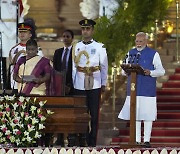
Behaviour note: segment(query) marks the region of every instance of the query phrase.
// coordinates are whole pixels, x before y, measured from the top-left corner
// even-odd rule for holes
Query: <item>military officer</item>
[[[11,88],[13,89],[17,89],[17,83],[14,81],[12,75],[13,77],[13,70],[14,66],[18,60],[18,59],[26,54],[26,43],[31,37],[32,39],[32,34],[36,33],[34,31],[34,26],[28,23],[24,22],[25,23],[19,23],[18,26],[18,36],[20,40],[20,43],[19,43],[12,48],[9,53],[9,62],[11,66],[10,71],[11,79],[10,83],[11,81]],[[38,55],[43,56],[43,54],[41,50],[39,50],[38,53]]]
[[[76,44],[72,54],[73,54],[73,74],[72,72],[73,80],[73,84],[75,89],[74,94],[77,95],[85,95],[87,98],[87,105],[89,112],[91,116],[91,125],[88,133],[86,139],[88,146],[96,146],[97,128],[98,122],[99,104],[101,91],[105,91],[106,81],[107,83],[108,62],[106,50],[103,45],[102,43],[99,43],[94,40],[93,39],[94,26],[96,23],[95,21],[87,19],[83,19],[78,23],[81,25],[82,37],[82,41],[81,41]],[[83,140],[80,140],[80,146],[83,146]]]

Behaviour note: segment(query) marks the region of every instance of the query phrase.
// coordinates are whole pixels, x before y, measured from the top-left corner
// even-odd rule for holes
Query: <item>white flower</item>
[[[38,119],[34,118],[32,118],[32,123],[33,125],[39,122]]]
[[[47,114],[50,115],[54,113],[55,112],[50,111],[52,110],[47,110]]]
[[[28,136],[27,139],[28,142],[31,142],[32,140],[32,138]]]
[[[26,101],[29,102],[30,101],[30,97],[26,97]]]
[[[41,107],[45,105],[44,104],[48,101],[40,101],[39,104]]]
[[[8,100],[11,101],[13,101],[15,98],[14,94],[13,96],[9,96]]]
[[[14,122],[11,122],[10,124],[13,129],[16,125]]]
[[[35,96],[34,101],[35,103],[37,99],[37,98]]]
[[[0,96],[0,101],[3,101],[4,99],[4,97]]]
[[[26,115],[25,120],[28,121],[30,117],[28,115],[27,117]]]
[[[9,108],[9,104],[6,103],[5,106],[5,108]]]
[[[19,104],[15,103],[14,102],[13,107],[15,111],[16,109],[18,106],[18,105]]]
[[[6,138],[5,137],[1,137],[0,140],[0,142],[5,142],[6,140]]]
[[[9,131],[8,129],[5,133],[5,135],[10,135],[11,133],[10,129]]]
[[[79,4],[80,8],[80,10],[83,16],[89,19],[94,19],[98,18],[99,14],[99,0],[92,0],[94,1],[90,0],[82,0],[84,1]]]
[[[41,121],[45,121],[46,119],[46,117],[42,116],[41,119]]]
[[[39,130],[44,129],[46,127],[42,124],[39,124]]]
[[[24,104],[23,102],[22,109],[25,109],[27,104],[26,101]]]
[[[34,126],[29,126],[28,124],[28,131],[30,132],[36,129],[35,128]]]
[[[3,105],[0,105],[0,109],[3,109],[4,108]]]
[[[6,99],[4,100],[9,100],[9,96],[7,95],[3,97]]]
[[[29,136],[29,132],[25,131],[24,134],[25,136]]]
[[[0,126],[1,129],[6,128],[6,125],[4,124]]]
[[[41,109],[37,109],[37,110],[38,115],[41,111]]]
[[[14,112],[15,116],[14,114],[14,117],[18,117],[19,112]]]
[[[20,139],[16,139],[15,141],[18,146],[20,143]]]
[[[25,98],[26,97],[20,96],[19,99],[20,102],[24,102]]]
[[[35,111],[37,107],[35,106],[31,106],[31,107],[30,111],[34,112]]]
[[[2,131],[1,133],[0,131],[0,137],[4,136],[3,135]]]
[[[18,133],[16,132],[20,130],[17,129],[13,129],[13,134],[14,134]]]
[[[24,112],[19,113],[21,114],[21,117],[24,117]]]
[[[35,138],[40,138],[42,136],[39,134],[40,133],[36,131],[35,136]]]
[[[15,137],[14,136],[10,136],[10,140],[12,143],[15,142]]]
[[[10,112],[6,112],[6,116],[9,117],[10,116]]]

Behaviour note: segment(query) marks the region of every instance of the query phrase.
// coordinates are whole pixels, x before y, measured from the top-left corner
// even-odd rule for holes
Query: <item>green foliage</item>
[[[109,19],[105,16],[98,19],[97,18],[95,29],[94,38],[99,41],[104,43],[107,49],[108,54],[109,64],[111,67],[112,62],[116,62],[117,65],[120,60],[121,60],[128,51],[129,49],[133,47],[134,43],[135,35],[137,32],[142,31],[149,33],[151,31],[151,27],[155,27],[155,20],[162,21],[164,18],[166,14],[169,3],[170,4],[169,0],[117,0],[120,6],[114,15],[111,19]],[[125,6],[128,4],[128,5],[127,9]]]

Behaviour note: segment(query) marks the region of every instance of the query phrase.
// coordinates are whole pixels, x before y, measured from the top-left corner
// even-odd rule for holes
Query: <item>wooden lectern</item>
[[[130,101],[130,138],[129,143],[128,143],[130,147],[140,146],[136,144],[136,82],[137,74],[144,74],[144,70],[143,69],[140,65],[136,64],[122,64],[121,66],[124,71],[129,75],[131,75],[131,82],[130,86],[131,90]]]

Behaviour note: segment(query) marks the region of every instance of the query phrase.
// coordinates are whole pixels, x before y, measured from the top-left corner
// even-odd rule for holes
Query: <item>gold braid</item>
[[[89,53],[88,55],[87,51],[84,50],[79,52],[77,56],[75,56],[75,47],[78,42],[74,42],[73,44],[72,55],[72,59],[73,59],[76,66],[77,67],[80,61],[81,56],[84,54],[85,57],[86,55],[87,60],[86,65],[88,65],[90,63],[89,58]]]

